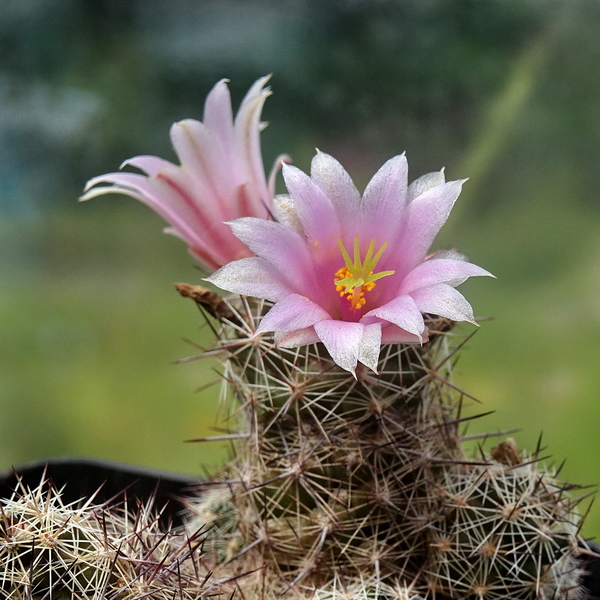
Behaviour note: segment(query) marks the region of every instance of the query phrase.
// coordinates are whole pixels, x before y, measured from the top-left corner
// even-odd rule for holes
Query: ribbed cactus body
[[[358,372],[356,378],[336,366],[319,344],[292,349],[275,348],[271,340],[251,339],[252,330],[260,318],[261,306],[254,306],[246,337],[229,330],[223,344],[227,351],[224,376],[242,409],[246,438],[237,447],[235,457],[230,466],[230,479],[241,482],[233,487],[240,531],[246,546],[250,546],[258,564],[266,560],[279,578],[289,585],[320,586],[342,572],[362,577],[398,575],[400,565],[405,577],[412,579],[421,570],[426,552],[426,524],[430,512],[428,488],[442,462],[462,458],[456,434],[455,411],[443,383],[447,370],[447,360],[434,368],[432,353],[440,360],[440,346],[446,346],[443,336],[429,346],[388,346],[380,362],[379,376],[365,369]]]

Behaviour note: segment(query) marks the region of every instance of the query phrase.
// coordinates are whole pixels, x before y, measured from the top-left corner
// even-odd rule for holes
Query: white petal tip
[[[122,193],[122,190],[119,189],[112,186],[93,187],[94,184],[90,185],[86,185],[84,189],[84,194],[78,198],[78,202],[83,202],[108,193]]]

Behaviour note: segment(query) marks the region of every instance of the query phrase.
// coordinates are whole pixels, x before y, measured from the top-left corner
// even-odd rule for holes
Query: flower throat
[[[384,242],[375,254],[375,238],[372,238],[363,262],[360,255],[359,238],[357,234],[354,239],[353,258],[352,260],[341,239],[338,239],[338,245],[346,264],[335,272],[334,283],[341,297],[345,296],[350,303],[352,310],[360,310],[366,303],[366,293],[372,290],[376,285],[376,281],[386,276],[394,274],[395,270],[382,271],[375,274],[374,270],[389,242]]]

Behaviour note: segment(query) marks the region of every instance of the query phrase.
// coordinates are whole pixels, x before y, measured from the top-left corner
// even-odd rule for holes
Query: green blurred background
[[[160,234],[163,223],[143,205],[122,196],[105,197],[83,205],[75,202],[88,178],[115,170],[123,160],[142,153],[175,159],[168,137],[170,123],[188,117],[201,118],[204,97],[218,78],[229,77],[235,106],[254,79],[271,72],[273,93],[262,115],[271,123],[263,135],[266,168],[281,151],[292,155],[297,166],[307,170],[315,146],[338,157],[362,187],[386,158],[406,150],[413,177],[444,166],[450,179],[470,177],[456,209],[436,244],[455,246],[499,278],[470,281],[461,287],[480,316],[492,316],[468,343],[457,366],[457,382],[483,402],[469,405],[466,413],[497,411],[470,425],[469,433],[516,428],[519,445],[533,450],[540,434],[557,464],[567,459],[562,476],[588,486],[600,482],[600,47],[600,3],[595,0],[259,0],[3,0],[0,13],[0,470],[35,459],[71,455],[96,457],[197,474],[213,469],[223,461],[224,448],[184,443],[186,439],[209,435],[215,422],[218,385],[200,389],[217,379],[212,362],[174,363],[198,351],[186,340],[209,346],[210,338],[194,305],[175,294],[174,281],[200,282],[201,275],[180,240]],[[585,531],[589,535],[600,533],[600,507],[593,507]]]

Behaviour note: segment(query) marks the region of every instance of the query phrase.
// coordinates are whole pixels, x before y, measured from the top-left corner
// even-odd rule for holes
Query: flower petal
[[[451,286],[444,284],[438,284],[423,288],[417,289],[410,294],[418,307],[422,312],[435,314],[456,321],[466,321],[477,325],[474,319],[472,308],[463,295]]]
[[[294,290],[301,293],[303,289],[319,289],[315,279],[306,243],[299,234],[279,223],[253,217],[246,217],[235,220],[230,223],[233,233],[256,254],[266,260],[278,270],[287,281],[295,281]]]
[[[244,168],[241,160],[233,155],[233,149],[226,146],[204,123],[191,119],[185,119],[172,125],[170,132],[172,143],[182,163],[181,172],[194,182],[194,195],[198,204],[220,215],[220,222],[243,215],[235,212],[234,206],[230,199],[237,187],[248,182],[248,177],[244,175]],[[253,210],[244,214],[264,214],[264,211],[257,212]]]
[[[333,204],[343,225],[351,226],[359,217],[361,210],[361,196],[347,172],[337,160],[328,154],[318,151],[311,161],[311,177],[326,194]]]
[[[404,263],[405,267],[410,270],[423,260],[436,235],[447,219],[454,204],[460,193],[463,181],[453,181],[445,184],[431,188],[414,199],[407,207],[406,221],[401,240],[394,250],[395,257]]]
[[[287,332],[295,330],[304,329],[312,326],[317,322],[326,319],[331,319],[330,315],[318,305],[311,301],[307,298],[298,294],[291,294],[276,303],[262,319],[256,333],[257,335],[264,332],[271,331],[276,331]]]
[[[378,361],[381,347],[382,333],[382,328],[381,323],[372,323],[374,324],[365,325],[364,332],[359,350],[358,362],[360,362],[377,373]]]
[[[301,222],[297,214],[294,204],[289,195],[276,195],[273,200],[273,209],[275,220],[280,223],[302,235],[304,233]]]
[[[153,176],[168,166],[177,166],[168,161],[158,157],[147,155],[142,155],[140,156],[134,157],[125,161],[121,164],[120,169],[126,166],[132,166],[143,171],[149,176]]]
[[[315,331],[323,343],[336,364],[355,375],[355,371],[358,359],[360,355],[365,326],[359,323],[334,320],[324,320],[316,323],[314,326]]]
[[[440,171],[428,173],[414,180],[409,186],[407,192],[407,196],[408,202],[412,202],[416,198],[433,187],[444,184],[445,182],[445,178],[444,169],[440,170]]]
[[[340,236],[340,226],[338,217],[332,202],[321,188],[307,175],[296,167],[289,165],[283,165],[282,170],[285,182],[307,237],[310,243],[316,242],[327,247],[337,247],[337,240]]]
[[[262,108],[267,98],[271,95],[271,91],[264,87],[270,78],[269,74],[257,80],[248,91],[241,104],[235,119],[234,128],[239,158],[237,164],[245,168],[245,175],[255,186],[259,196],[258,201],[270,205],[271,196],[265,177],[260,145],[260,133],[264,127],[260,120]],[[256,210],[261,207],[257,205]]]
[[[427,342],[429,338],[427,329],[425,330],[421,337],[412,334],[399,327],[390,323],[387,323],[382,326],[382,344],[388,344],[413,343],[421,344]]]
[[[192,119],[186,119],[173,124],[170,129],[170,136],[172,144],[180,160],[181,164],[190,176],[201,182],[204,188],[208,188],[209,193],[215,194],[224,188],[224,182],[229,187],[232,179],[229,166],[230,162],[223,151],[223,146],[202,122]],[[222,177],[226,171],[229,175],[224,181]]]
[[[205,280],[222,289],[235,293],[275,301],[281,300],[294,291],[275,268],[262,258],[256,257],[250,257],[228,263],[207,278]]]
[[[230,93],[227,85],[228,79],[222,79],[214,86],[207,96],[205,101],[203,119],[204,124],[221,142],[224,148],[232,149],[234,145],[234,137],[233,116]]]
[[[420,311],[412,297],[407,295],[402,295],[396,297],[389,302],[383,305],[369,311],[364,317],[377,317],[398,326],[408,332],[417,336],[421,341],[425,328],[424,321]]]
[[[373,177],[365,190],[362,203],[363,213],[363,230],[369,238],[377,236],[377,240],[381,243],[390,239],[392,233],[398,234],[406,202],[408,167],[406,156],[402,154],[386,161]]]
[[[310,344],[318,343],[320,340],[312,326],[307,328],[288,332],[275,332],[274,338],[275,342],[278,347],[289,348],[304,346]]]
[[[435,258],[426,261],[420,264],[409,272],[402,282],[399,293],[403,294],[407,294],[417,289],[424,287],[442,283],[455,287],[463,282],[468,278],[472,276],[493,276],[489,272],[478,266],[471,263],[452,259]]]

